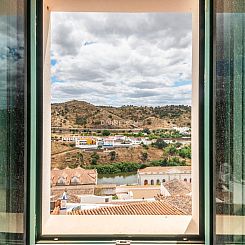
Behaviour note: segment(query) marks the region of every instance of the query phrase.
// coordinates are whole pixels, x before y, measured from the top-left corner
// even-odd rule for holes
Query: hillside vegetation
[[[52,127],[73,128],[93,128],[100,129],[104,128],[111,129],[116,128],[127,129],[142,128],[146,127],[150,129],[163,128],[170,128],[174,126],[183,127],[191,127],[191,107],[182,105],[171,105],[154,107],[140,106],[123,106],[119,107],[101,106],[96,106],[86,102],[73,100],[68,102],[52,104],[51,112],[52,114]]]

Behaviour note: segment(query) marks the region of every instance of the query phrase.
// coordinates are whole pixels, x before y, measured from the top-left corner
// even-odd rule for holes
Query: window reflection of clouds
[[[24,20],[22,16],[0,16],[0,102],[1,108],[6,108],[7,104],[7,91],[11,90],[12,96],[13,94],[18,102],[19,96],[23,96],[23,88],[18,82],[24,80],[24,29],[23,20]],[[16,83],[12,82],[6,82],[9,80],[16,81]],[[18,104],[14,105],[18,107]],[[5,72],[7,68],[7,73]]]

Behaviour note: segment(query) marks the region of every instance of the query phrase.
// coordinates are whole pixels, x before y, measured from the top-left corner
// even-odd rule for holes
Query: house
[[[52,169],[51,172],[51,185],[54,186],[61,186],[80,185],[96,185],[97,183],[97,170],[95,169],[84,169],[80,167],[73,169],[72,169],[68,167],[66,168],[61,170],[57,168]]]
[[[191,166],[173,166],[169,167],[148,167],[143,169],[139,169],[137,173],[138,177],[138,184],[141,185],[149,185],[147,184],[154,185],[159,185],[162,183],[176,179],[191,183]]]
[[[75,142],[76,142],[76,147],[84,149],[97,149],[98,147],[98,140],[96,138],[92,137],[80,137],[79,139],[77,138]]]
[[[83,203],[95,204],[108,203],[112,201],[112,196],[104,196],[88,195],[81,195],[80,198],[80,202]]]
[[[172,196],[191,196],[191,190],[192,192],[191,183],[188,181],[186,181],[175,179],[168,181],[164,183],[164,186],[170,194]]]

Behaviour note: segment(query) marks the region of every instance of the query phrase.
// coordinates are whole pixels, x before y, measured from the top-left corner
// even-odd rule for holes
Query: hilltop
[[[96,106],[87,102],[83,101],[72,100],[67,102],[59,103],[55,103],[51,105],[52,121],[52,127],[75,128],[106,128],[110,129],[117,128],[125,129],[142,128],[146,127],[150,129],[163,128],[170,128],[174,126],[183,127],[191,127],[191,107],[183,105],[170,105],[154,107],[144,106],[134,106],[130,105],[118,107],[106,106]]]

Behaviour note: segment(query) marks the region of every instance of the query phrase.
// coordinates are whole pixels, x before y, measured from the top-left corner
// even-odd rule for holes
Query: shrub
[[[147,152],[143,152],[142,151],[141,156],[142,161],[146,161],[148,158],[148,153]]]
[[[164,140],[165,139],[159,138],[158,138],[154,144],[153,142],[153,146],[159,149],[163,149],[164,148],[168,145]]]
[[[109,153],[110,157],[111,162],[112,161],[116,159],[116,152],[114,151],[112,151]]]
[[[84,117],[77,116],[76,119],[76,124],[81,125],[85,125],[87,123],[87,119]]]
[[[96,152],[93,152],[91,156],[91,163],[92,165],[96,165],[100,157],[99,156]]]
[[[149,128],[144,128],[142,132],[148,134],[152,133],[151,132]]]
[[[102,133],[103,136],[109,136],[110,135],[110,131],[108,130],[103,130]]]

